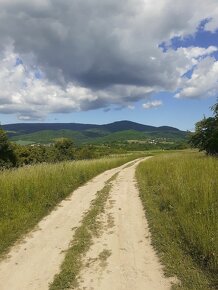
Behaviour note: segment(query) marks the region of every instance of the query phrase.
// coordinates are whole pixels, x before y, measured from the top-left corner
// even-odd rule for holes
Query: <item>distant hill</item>
[[[105,130],[109,132],[116,132],[120,131],[131,130],[151,132],[169,131],[178,132],[185,132],[173,127],[165,126],[158,127],[145,125],[130,121],[118,121],[112,123],[101,125],[92,124],[70,123],[22,123],[2,125],[3,129],[7,131],[26,134],[44,130],[65,130],[82,131],[92,129],[100,129]]]
[[[23,123],[3,125],[3,129],[7,131],[11,140],[28,143],[51,143],[57,138],[64,137],[73,139],[77,143],[97,143],[121,141],[136,140],[145,140],[150,138],[167,139],[170,141],[175,140],[184,140],[186,136],[186,132],[185,132],[173,127],[165,126],[158,127],[145,125],[129,121],[120,121],[102,125],[73,123]]]

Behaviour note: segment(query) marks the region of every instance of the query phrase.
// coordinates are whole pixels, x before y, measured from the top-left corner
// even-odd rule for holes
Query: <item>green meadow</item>
[[[168,276],[175,276],[181,281],[173,289],[217,289],[218,285],[217,272],[218,274],[218,159],[214,157],[208,157],[197,152],[191,153],[185,153],[176,153],[156,156],[149,160],[140,164],[137,169],[136,176],[139,184],[140,194],[150,226],[152,237],[152,242],[157,251],[162,262],[165,266],[165,271]]]

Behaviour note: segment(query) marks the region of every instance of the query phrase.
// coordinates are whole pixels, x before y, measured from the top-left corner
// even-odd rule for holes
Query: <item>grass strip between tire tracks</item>
[[[98,235],[101,225],[99,221],[98,222],[98,217],[104,210],[105,205],[112,187],[112,183],[115,179],[119,173],[116,173],[106,182],[104,188],[97,192],[97,196],[93,201],[89,210],[82,219],[81,226],[77,228],[74,235],[73,240],[69,249],[66,254],[65,259],[61,267],[60,273],[56,275],[53,282],[50,286],[49,290],[56,290],[73,289],[78,286],[78,276],[80,272],[84,265],[82,260],[83,256],[87,253],[90,248],[92,244],[92,240],[94,236]]]

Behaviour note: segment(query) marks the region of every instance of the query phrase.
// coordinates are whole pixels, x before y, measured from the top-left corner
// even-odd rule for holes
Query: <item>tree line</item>
[[[33,144],[35,145],[20,145],[10,142],[8,138],[7,133],[0,127],[0,169],[5,169],[14,167],[18,167],[26,165],[30,165],[43,162],[52,163],[63,161],[72,160],[90,159],[97,158],[114,153],[125,153],[126,151],[118,148],[114,150],[106,146],[102,147],[96,147],[92,145],[85,145],[81,147],[75,146],[74,142],[70,139],[66,138],[61,138],[56,140],[53,144],[47,145]]]
[[[190,143],[192,147],[197,148],[201,151],[205,151],[208,155],[218,155],[218,103],[217,103],[211,108],[214,116],[208,118],[204,117],[203,119],[196,123],[195,128],[195,132],[191,135],[189,143]]]

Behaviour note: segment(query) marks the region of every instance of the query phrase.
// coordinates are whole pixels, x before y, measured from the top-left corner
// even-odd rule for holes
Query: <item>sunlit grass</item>
[[[153,237],[153,242],[160,254],[161,259],[166,265],[166,270],[169,275],[175,274],[182,280],[182,286],[176,286],[180,289],[212,289],[218,286],[216,276],[218,272],[218,164],[218,159],[204,156],[203,154],[195,153],[179,153],[175,154],[157,156],[138,166],[137,173],[137,177],[139,184],[141,197],[145,207],[150,224]]]

